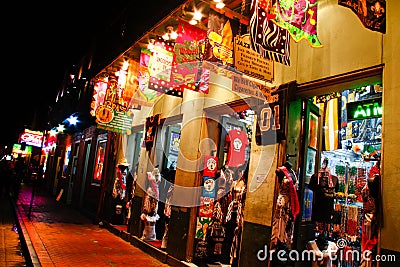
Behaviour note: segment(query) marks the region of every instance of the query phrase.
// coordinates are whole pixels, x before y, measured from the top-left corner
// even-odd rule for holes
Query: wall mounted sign
[[[244,36],[235,37],[234,54],[234,65],[237,70],[249,76],[265,81],[272,82],[274,77],[274,68],[273,61],[263,57],[257,52],[251,49],[250,38],[248,34]]]
[[[362,101],[359,101],[347,103],[347,119],[348,121],[374,118],[378,118],[382,117],[383,108],[382,107],[382,98],[373,98],[375,99],[370,99]]]

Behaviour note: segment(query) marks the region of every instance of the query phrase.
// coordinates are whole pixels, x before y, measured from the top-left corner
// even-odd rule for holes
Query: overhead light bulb
[[[216,8],[221,9],[226,5],[221,1],[222,2],[218,2],[216,5]]]
[[[168,40],[175,40],[178,36],[177,32],[175,31],[174,30],[173,26],[170,25],[166,27],[166,31],[167,30],[165,34],[163,35],[162,36],[163,39],[167,41]]]
[[[155,46],[155,40],[154,39],[150,39],[148,44],[147,47],[150,51],[153,51]]]
[[[162,38],[165,40],[169,40],[169,34],[168,33],[164,33],[166,34],[162,35]]]
[[[175,31],[172,31],[170,35],[170,38],[174,40],[177,39],[178,35],[179,34]]]
[[[195,11],[194,12],[193,20],[194,19],[198,21],[200,21],[202,18],[202,13],[200,11],[197,10]]]

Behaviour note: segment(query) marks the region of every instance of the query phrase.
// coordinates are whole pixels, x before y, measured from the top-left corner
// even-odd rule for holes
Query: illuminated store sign
[[[20,135],[20,139],[19,142],[21,143],[25,142],[27,146],[28,145],[29,145],[37,147],[41,147],[42,143],[43,133],[38,131],[33,131],[26,129],[25,128],[25,132]]]
[[[372,118],[378,118],[382,117],[382,99],[380,98],[373,98],[375,99],[370,99],[362,101],[353,102],[347,103],[347,117],[348,121],[357,120],[367,119]]]
[[[13,144],[12,153],[21,154],[32,154],[32,147],[30,146],[26,146],[24,150],[21,149],[21,144]]]

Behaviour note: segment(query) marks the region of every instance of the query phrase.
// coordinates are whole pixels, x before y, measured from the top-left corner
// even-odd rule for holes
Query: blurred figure
[[[15,174],[13,188],[13,194],[14,198],[17,198],[18,197],[21,185],[22,182],[25,176],[26,170],[26,166],[25,159],[20,156],[19,155],[15,162],[14,167],[14,172]]]
[[[9,161],[3,159],[3,160],[0,161],[0,197],[3,198],[7,197],[10,195],[12,182],[12,175],[10,167],[12,166],[9,162]]]

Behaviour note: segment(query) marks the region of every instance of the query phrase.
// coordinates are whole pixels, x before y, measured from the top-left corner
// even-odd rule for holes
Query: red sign
[[[26,129],[25,128],[25,132],[20,135],[20,139],[19,142],[21,143],[25,142],[27,146],[28,145],[39,147],[42,145],[43,133],[38,131],[33,131]]]

